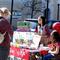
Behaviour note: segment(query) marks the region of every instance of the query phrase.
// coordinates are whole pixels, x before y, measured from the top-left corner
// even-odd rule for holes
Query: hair
[[[45,23],[46,25],[46,20],[44,16],[41,16],[42,22],[44,27]]]
[[[41,17],[42,21],[43,27],[46,23],[46,20],[44,16],[39,16],[38,19],[40,19]]]
[[[52,32],[53,40],[54,38],[55,42],[60,42],[60,36],[58,32],[56,31],[53,32],[52,30],[53,34]]]
[[[4,14],[8,16],[9,15],[10,17],[11,14],[8,8],[4,7],[1,7],[0,10],[0,16],[3,16]]]

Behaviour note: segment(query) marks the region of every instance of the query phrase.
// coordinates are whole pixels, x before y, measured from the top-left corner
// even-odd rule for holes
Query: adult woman
[[[10,13],[8,9],[4,7],[0,8],[0,35],[1,33],[0,38],[0,60],[7,60],[7,58],[9,54],[10,42],[10,38],[13,34],[12,28],[8,21],[7,22],[7,17],[10,16]],[[1,34],[3,37],[1,42]]]

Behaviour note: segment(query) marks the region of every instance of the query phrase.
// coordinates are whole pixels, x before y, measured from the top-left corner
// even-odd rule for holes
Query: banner
[[[24,60],[29,60],[30,55],[29,50],[30,49],[19,48],[11,46],[10,48],[10,52],[9,56],[13,56]]]
[[[15,47],[14,46],[10,46],[10,51],[9,56],[15,56]]]

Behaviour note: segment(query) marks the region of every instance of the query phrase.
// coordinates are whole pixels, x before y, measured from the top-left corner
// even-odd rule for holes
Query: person
[[[48,45],[49,49],[48,54],[43,57],[43,60],[48,60],[52,58],[59,53],[59,46],[58,41],[60,40],[60,36],[58,32],[55,30],[54,29],[51,33],[51,43],[50,41]]]
[[[13,34],[13,30],[12,27],[8,21],[7,17],[10,16],[10,12],[7,8],[3,7],[1,8],[0,9],[0,35],[1,33],[0,38],[0,60],[7,60],[9,54],[10,46],[10,40]],[[2,35],[2,39],[1,37]],[[4,38],[4,39],[3,40],[3,38]],[[2,41],[1,42],[1,40],[2,40]]]
[[[39,34],[40,28],[43,28],[41,27],[45,25],[45,17],[43,16],[39,16],[38,19],[38,24],[36,28],[36,32],[38,32]]]
[[[43,36],[42,37],[40,41],[39,45],[39,47],[42,42],[45,46],[47,44],[50,33],[50,31],[46,20],[44,16],[39,16],[38,19],[38,24],[36,32],[37,30],[39,34]]]
[[[50,33],[49,34],[49,30],[48,26],[47,21],[44,16],[39,16],[38,19],[38,33],[41,32],[42,34],[42,32],[46,35],[48,36]]]

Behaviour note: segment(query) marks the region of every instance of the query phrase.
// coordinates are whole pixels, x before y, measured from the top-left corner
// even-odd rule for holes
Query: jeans
[[[1,46],[0,47],[0,60],[7,60],[9,53],[9,48]]]
[[[50,55],[52,54],[48,54],[44,56],[43,55],[43,60],[49,60],[55,56]]]

